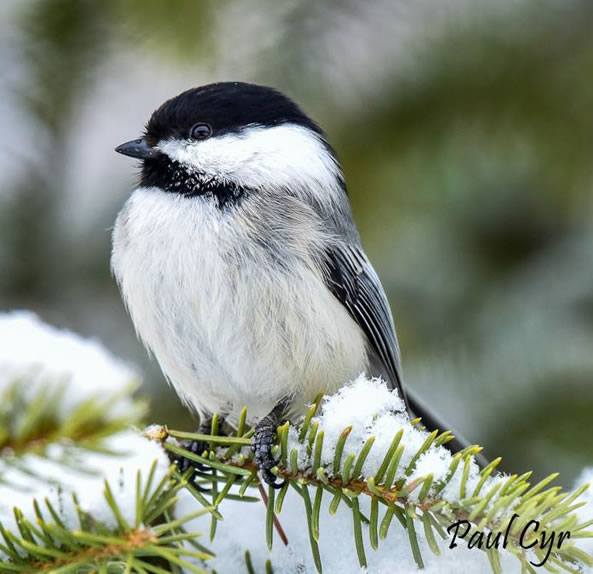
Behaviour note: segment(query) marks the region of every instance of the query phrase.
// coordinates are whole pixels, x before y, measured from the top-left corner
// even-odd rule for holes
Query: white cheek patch
[[[230,134],[197,142],[177,140],[162,141],[157,147],[172,159],[207,176],[253,188],[268,187],[279,187],[324,188],[336,186],[341,173],[339,166],[318,135],[306,128],[291,124],[269,127],[250,126],[238,134]]]

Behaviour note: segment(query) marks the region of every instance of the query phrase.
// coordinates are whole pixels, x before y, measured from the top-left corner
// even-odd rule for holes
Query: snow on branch
[[[148,571],[156,559],[182,565],[196,572],[206,572],[187,561],[187,556],[197,559],[208,558],[208,552],[195,541],[196,535],[185,532],[182,521],[171,519],[172,508],[185,482],[172,479],[169,461],[160,448],[129,427],[140,420],[145,405],[131,396],[137,377],[132,369],[113,357],[99,344],[45,325],[32,314],[19,312],[0,316],[0,572],[75,572],[105,568],[109,565],[126,564],[135,572]],[[177,540],[190,540],[194,549],[179,548],[171,544],[171,537]],[[214,510],[198,510],[193,516]]]
[[[131,397],[140,380],[131,368],[111,355],[99,344],[44,324],[30,312],[13,312],[0,316],[0,451],[4,463],[13,455],[31,452],[46,454],[50,445],[64,439],[75,441],[77,446],[90,445],[97,440],[126,428],[131,424],[139,422],[145,410],[145,405]]]
[[[179,491],[186,486],[185,482],[172,480],[169,472],[163,472],[162,464],[156,461],[146,469],[146,463],[153,457],[146,440],[136,435],[136,444],[143,456],[140,465],[134,465],[134,459],[126,461],[126,469],[135,471],[130,474],[115,471],[109,463],[94,481],[76,482],[76,490],[65,494],[60,487],[44,498],[32,498],[38,491],[29,494],[27,503],[13,509],[12,519],[4,514],[0,515],[0,572],[15,572],[65,574],[71,572],[193,572],[197,574],[207,574],[206,570],[195,565],[195,561],[211,558],[211,553],[196,541],[200,534],[186,531],[183,524],[215,509],[205,508],[187,514],[184,519],[173,519],[171,515]],[[113,480],[102,479],[102,474],[108,474]],[[166,571],[157,564],[168,564]]]
[[[520,476],[497,473],[498,458],[481,471],[473,457],[480,449],[474,446],[454,455],[444,446],[451,438],[451,433],[429,433],[408,418],[402,401],[381,380],[361,377],[335,394],[315,401],[299,428],[287,423],[278,429],[276,474],[286,481],[281,491],[269,490],[265,523],[266,545],[254,544],[252,517],[246,509],[223,501],[224,497],[215,488],[211,502],[201,493],[201,504],[215,504],[226,518],[230,513],[234,519],[224,521],[212,547],[217,554],[214,565],[218,572],[232,571],[230,565],[248,548],[250,561],[268,559],[283,572],[318,571],[352,571],[354,561],[373,572],[396,572],[395,565],[403,572],[427,566],[439,569],[453,560],[472,566],[475,572],[505,572],[518,567],[517,560],[528,573],[544,563],[569,572],[584,565],[593,566],[593,558],[575,544],[574,539],[593,535],[585,529],[592,524],[577,517],[575,511],[585,503],[577,501],[588,485],[568,494],[550,485],[555,474],[534,485],[529,482],[530,472]],[[148,434],[159,440],[175,456],[183,455],[217,471],[216,482],[205,471],[198,474],[197,484],[203,488],[221,482],[223,492],[243,493],[257,479],[249,448],[251,432],[240,428],[237,436],[228,438],[175,432],[153,427]],[[198,456],[181,448],[177,442],[166,437],[211,441],[210,451]],[[273,515],[277,513],[288,534],[290,552],[274,541]],[[293,550],[305,544],[309,546],[308,558]],[[245,546],[229,545],[229,541],[242,540]],[[195,529],[208,528],[200,522]]]
[[[129,365],[113,356],[99,342],[86,339],[68,331],[58,329],[44,323],[33,313],[26,311],[15,311],[0,315],[0,393],[16,379],[26,379],[26,387],[31,391],[48,381],[62,380],[67,387],[68,391],[59,402],[63,412],[71,410],[88,398],[102,394],[119,394],[122,388],[128,387],[131,382],[140,381],[137,372]],[[112,414],[116,415],[126,406],[132,405],[131,399],[121,399]]]

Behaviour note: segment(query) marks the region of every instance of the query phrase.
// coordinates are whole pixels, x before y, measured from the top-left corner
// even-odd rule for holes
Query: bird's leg
[[[272,473],[271,469],[278,463],[272,456],[272,448],[276,432],[278,426],[284,422],[283,416],[286,410],[287,405],[287,401],[283,400],[277,404],[271,412],[260,420],[256,425],[252,448],[254,453],[254,459],[264,481],[273,488],[281,488],[284,484],[284,482],[278,484],[276,475]]]
[[[205,450],[208,450],[210,445],[207,441],[187,439],[181,442],[181,446],[194,454],[201,456]],[[192,467],[201,471],[208,470],[207,466],[182,456],[179,456],[175,461],[182,475],[188,468]],[[208,417],[202,421],[197,432],[200,434],[211,434],[212,430],[212,417]],[[219,435],[223,436],[224,434],[221,430],[225,420],[221,418],[219,420]]]

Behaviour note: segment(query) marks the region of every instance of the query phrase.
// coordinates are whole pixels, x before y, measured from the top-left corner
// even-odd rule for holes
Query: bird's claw
[[[174,460],[181,474],[184,474],[188,469],[193,468],[200,471],[204,471],[209,470],[207,466],[201,463],[181,455],[180,455]],[[186,440],[181,443],[181,447],[186,450],[196,455],[201,456],[203,455],[204,451],[208,450],[209,444],[204,441]]]
[[[202,472],[207,472],[212,469],[207,465],[191,459],[182,455],[177,455],[171,460],[176,464],[179,471],[182,474],[192,469]],[[210,443],[202,440],[193,440],[189,439],[181,442],[181,447],[195,455],[203,456],[204,452],[210,450]],[[201,425],[198,431],[199,434],[207,434],[211,433],[212,423],[211,419],[206,419]],[[196,477],[195,472],[191,478],[194,487],[203,492],[207,492],[207,490],[199,486],[195,481]]]
[[[276,425],[268,421],[264,418],[256,426],[254,435],[252,448],[256,465],[264,482],[274,489],[281,489],[284,485],[286,481],[278,482],[278,478],[271,470],[276,466],[278,461],[273,458],[272,449],[276,432]]]

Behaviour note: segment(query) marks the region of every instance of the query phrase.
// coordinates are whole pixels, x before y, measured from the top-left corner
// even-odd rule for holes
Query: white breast
[[[138,188],[118,216],[113,236],[112,266],[138,334],[157,359],[164,373],[185,402],[200,413],[223,412],[233,421],[244,406],[248,407],[251,422],[264,416],[285,396],[294,396],[294,415],[302,412],[305,404],[321,391],[332,392],[365,369],[367,360],[363,332],[324,285],[321,274],[312,261],[307,261],[305,238],[294,237],[284,245],[283,261],[274,261],[264,247],[255,245],[252,220],[244,215],[249,210],[221,210],[205,198],[187,198],[147,188]]]

